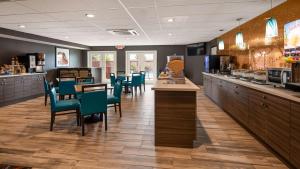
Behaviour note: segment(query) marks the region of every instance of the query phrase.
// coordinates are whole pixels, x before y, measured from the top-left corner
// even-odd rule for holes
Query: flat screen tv
[[[284,27],[284,45],[286,60],[288,62],[300,62],[300,19],[286,24]]]

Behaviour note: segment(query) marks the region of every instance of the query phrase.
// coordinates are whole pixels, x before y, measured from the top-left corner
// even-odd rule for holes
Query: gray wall
[[[17,40],[2,38],[0,38],[0,65],[5,64],[10,64],[11,62],[11,57],[13,56],[17,56],[24,55],[27,53],[35,53],[39,52],[47,54],[46,55],[46,64],[45,69],[49,72],[48,77],[49,79],[53,79],[56,75],[55,66],[55,50],[56,46],[54,46],[42,44]],[[81,67],[82,65],[82,51],[77,49],[70,49],[70,63],[71,67]]]
[[[156,50],[157,52],[157,72],[158,72],[164,68],[167,62],[167,56],[175,54],[180,55],[185,55],[185,50],[186,46],[184,45],[159,45],[157,46],[127,46],[123,49],[122,50],[118,50],[113,46],[104,46],[100,47],[100,46],[91,47],[91,50],[96,51],[117,51],[117,70],[120,71],[125,71],[126,67],[125,66],[126,51],[152,50]],[[87,66],[87,51],[85,51],[83,55],[83,61],[82,59],[83,66]]]

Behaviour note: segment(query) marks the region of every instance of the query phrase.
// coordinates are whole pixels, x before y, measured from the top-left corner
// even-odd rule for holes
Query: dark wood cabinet
[[[4,96],[4,101],[7,102],[14,100],[15,95],[14,88],[14,79],[16,78],[12,77],[10,77],[2,79],[4,80],[3,92]]]
[[[4,77],[0,78],[0,105],[4,105],[15,102],[19,100],[20,100],[32,97],[43,94],[44,93],[43,86],[43,78],[44,74],[32,74],[30,75],[18,76]]]
[[[210,98],[224,110],[231,115],[238,121],[260,138],[274,150],[279,154],[298,168],[300,168],[300,103],[295,103],[290,100],[273,95],[269,93],[257,90],[223,79],[212,76],[210,78],[212,89],[211,87],[212,92],[205,91]],[[210,75],[205,75],[204,84],[209,85],[205,81]],[[206,86],[205,88],[205,90],[210,89]]]
[[[249,90],[249,119],[248,126],[251,131],[263,140],[266,141],[267,139],[267,129],[266,125],[267,117],[267,113],[265,110],[265,104],[263,98],[259,95],[261,95],[261,93],[253,90]]]
[[[4,95],[3,90],[4,86],[3,88],[4,85],[4,83],[3,79],[0,79],[0,104],[4,102]]]
[[[267,116],[266,124],[267,132],[267,143],[275,150],[285,158],[285,159],[289,159],[290,147],[290,113],[291,109],[290,102],[284,99],[270,95],[266,94],[261,94],[264,98],[264,105]]]
[[[291,106],[291,127],[291,133],[290,138],[291,136],[290,147],[291,145],[290,152],[290,160],[292,164],[298,168],[300,168],[300,103],[292,103]]]

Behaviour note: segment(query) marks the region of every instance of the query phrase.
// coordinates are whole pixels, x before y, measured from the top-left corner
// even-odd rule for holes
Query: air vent
[[[112,34],[113,35],[128,36],[137,36],[140,34],[136,33],[138,32],[132,29],[107,29],[106,31]]]
[[[13,2],[22,1],[26,1],[24,0],[0,0],[0,4],[2,2]]]

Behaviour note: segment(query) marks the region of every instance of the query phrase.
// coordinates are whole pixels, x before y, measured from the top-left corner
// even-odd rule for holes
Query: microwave
[[[267,84],[273,85],[275,87],[285,87],[285,84],[291,82],[292,78],[292,72],[290,68],[268,68],[267,71]]]

